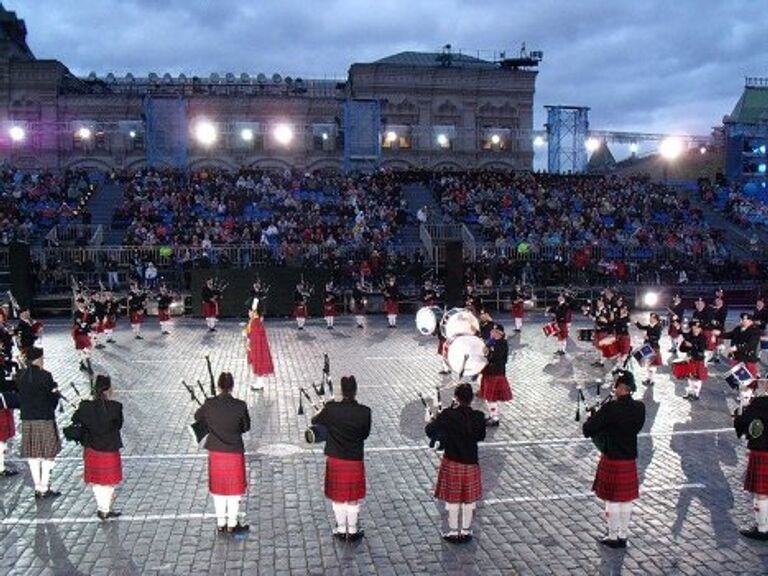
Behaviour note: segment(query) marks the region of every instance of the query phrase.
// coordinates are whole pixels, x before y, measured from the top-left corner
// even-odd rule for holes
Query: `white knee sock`
[[[114,486],[99,485],[93,484],[92,488],[97,504],[97,508],[99,512],[106,513],[110,511],[114,490]]]
[[[6,443],[2,441],[0,441],[0,472],[3,472],[5,469],[5,455]]]
[[[446,509],[448,513],[448,521],[449,533],[458,533],[459,527],[459,513],[461,508],[461,504],[457,503],[446,503]]]
[[[54,466],[54,461],[50,459],[43,459],[41,462],[41,475],[40,484],[44,487],[44,491],[50,489],[50,478],[51,472]]]
[[[614,502],[606,501],[605,506],[605,514],[608,530],[608,538],[617,540],[620,527],[620,503]]]
[[[768,499],[756,498],[755,509],[755,517],[758,529],[761,532],[768,532]]]
[[[516,318],[514,319],[515,329],[520,330],[521,330],[523,323],[523,319],[521,318]]]
[[[619,504],[620,509],[619,514],[619,522],[618,537],[625,540],[627,537],[630,520],[633,507],[633,502],[623,502]]]
[[[741,408],[743,409],[749,404],[751,400],[753,395],[753,389],[746,387],[740,391],[740,400]]]
[[[227,497],[220,495],[212,495],[214,503],[215,511],[217,522],[217,527],[224,527],[227,522]]]
[[[395,326],[396,324],[397,315],[389,314],[388,316],[387,314],[388,324],[391,326]]]
[[[131,324],[131,325],[134,335],[139,335],[141,326],[140,324]]]
[[[332,508],[334,513],[336,524],[336,528],[333,532],[340,533],[346,533],[347,529],[347,504],[344,502],[332,502]]]
[[[251,385],[254,390],[262,390],[264,387],[264,377],[262,376],[257,376],[256,379],[255,384]]]
[[[562,341],[558,341],[558,347],[560,351],[565,352],[567,340],[560,340]]]
[[[473,513],[475,509],[476,504],[474,503],[465,503],[461,504],[462,518],[462,532],[469,532],[473,517]]]
[[[33,481],[35,491],[42,492],[46,490],[43,486],[41,481],[42,471],[41,467],[42,463],[42,459],[36,458],[28,458],[28,463]]]
[[[489,413],[491,419],[498,420],[499,417],[498,402],[490,402],[486,401]]]
[[[225,496],[226,502],[227,525],[230,529],[236,526],[238,522],[239,505],[240,501],[240,496],[235,495],[235,496]]]
[[[297,319],[296,317],[297,325],[299,328],[303,328],[305,324],[306,320],[306,318],[298,317]]]
[[[355,317],[356,323],[359,326],[363,326],[364,324],[364,316],[360,315],[356,315]]]
[[[698,397],[700,394],[702,386],[702,380],[689,380],[688,384],[690,392],[694,395]]]
[[[442,370],[445,371],[449,371],[451,370],[450,367],[444,357],[442,360]]]
[[[348,503],[346,507],[347,517],[347,525],[349,534],[356,534],[358,530],[358,522],[360,509],[360,505],[356,503]]]

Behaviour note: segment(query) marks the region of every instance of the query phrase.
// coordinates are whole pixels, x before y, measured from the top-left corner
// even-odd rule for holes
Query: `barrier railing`
[[[428,227],[424,224],[420,224],[420,237],[424,246],[428,261],[433,262],[435,261],[434,247],[433,240]]]

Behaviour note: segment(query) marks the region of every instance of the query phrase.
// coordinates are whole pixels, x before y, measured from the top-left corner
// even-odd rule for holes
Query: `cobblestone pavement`
[[[572,341],[565,359],[554,356],[555,343],[542,335],[540,313],[527,323],[521,335],[511,335],[508,371],[516,399],[502,408],[502,426],[491,430],[480,452],[485,496],[477,511],[474,542],[457,547],[440,540],[446,514],[431,495],[440,456],[428,448],[423,433],[423,410],[416,394],[433,395],[436,386],[444,386],[443,401],[449,403],[452,378],[439,376],[435,338],[418,336],[411,317],[401,317],[397,330],[388,329],[383,317],[369,317],[366,329],[357,330],[350,318],[340,318],[331,332],[316,318],[300,333],[291,321],[266,321],[277,372],[263,393],[249,393],[240,323],[224,321],[216,334],[208,334],[201,320],[177,320],[173,336],[161,336],[154,321],[145,325],[145,341],[133,340],[126,324],[120,325],[116,343],[93,355],[97,370],[110,372],[125,413],[124,480],[115,506],[125,515],[106,525],[97,520],[91,491],[82,483],[80,449],[68,443],[53,470],[53,485],[64,494],[54,501],[34,501],[27,467],[16,459],[18,440],[10,446],[12,460],[25,474],[0,481],[0,574],[458,574],[768,574],[768,544],[743,540],[737,529],[751,524],[750,501],[741,488],[746,452],[732,431],[724,383],[714,375],[705,385],[701,401],[693,405],[681,398],[683,385],[672,381],[665,367],[652,388],[639,387],[637,395],[647,403],[648,419],[640,443],[641,498],[636,504],[627,551],[606,550],[594,540],[603,533],[602,504],[589,492],[598,454],[574,420],[576,387],[580,383],[590,401],[605,370],[590,367],[594,352],[584,343]],[[322,492],[324,461],[321,447],[306,445],[301,438],[308,417],[297,416],[298,388],[321,378],[322,354],[329,353],[333,378],[355,373],[360,386],[359,400],[373,408],[374,427],[367,445],[368,494],[360,516],[367,536],[356,544],[338,543],[331,538],[331,509]],[[194,446],[186,429],[195,409],[179,379],[208,381],[203,355],[210,354],[215,371],[233,371],[241,397],[248,397],[254,427],[246,438],[249,485],[247,505],[251,531],[244,540],[216,536],[212,502],[208,494],[205,453]],[[86,388],[65,323],[46,325],[46,365],[61,385],[73,381]]]

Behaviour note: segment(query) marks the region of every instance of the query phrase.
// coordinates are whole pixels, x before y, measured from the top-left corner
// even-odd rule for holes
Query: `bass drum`
[[[419,309],[415,319],[417,330],[423,335],[433,335],[435,332],[442,317],[442,308],[435,306],[426,306]]]
[[[461,377],[472,377],[480,374],[487,364],[486,349],[485,344],[482,339],[476,336],[464,334],[453,337],[446,342],[446,360],[451,370]]]
[[[452,308],[443,315],[440,325],[442,335],[447,339],[455,338],[460,335],[471,335],[479,332],[479,322],[476,316],[470,310],[463,308]]]

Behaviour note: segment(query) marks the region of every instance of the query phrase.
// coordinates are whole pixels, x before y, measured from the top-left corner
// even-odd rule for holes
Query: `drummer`
[[[634,325],[645,332],[644,344],[649,345],[653,351],[653,355],[650,359],[646,359],[647,377],[643,383],[646,387],[654,384],[654,378],[656,374],[657,367],[662,366],[663,364],[660,348],[660,341],[662,328],[660,318],[657,313],[650,313],[649,324],[643,324],[638,321]]]
[[[513,397],[509,383],[506,376],[506,366],[508,358],[508,346],[503,325],[490,322],[489,337],[486,341],[488,363],[481,373],[479,396],[485,400],[489,415],[485,422],[487,426],[497,427],[500,423],[498,403],[511,401]]]
[[[688,381],[686,390],[683,397],[688,400],[695,401],[699,399],[703,381],[708,378],[708,373],[705,361],[705,357],[707,345],[707,339],[703,332],[703,326],[699,321],[693,320],[690,326],[690,332],[683,332],[683,341],[680,346],[680,350],[688,354],[689,358]]]

